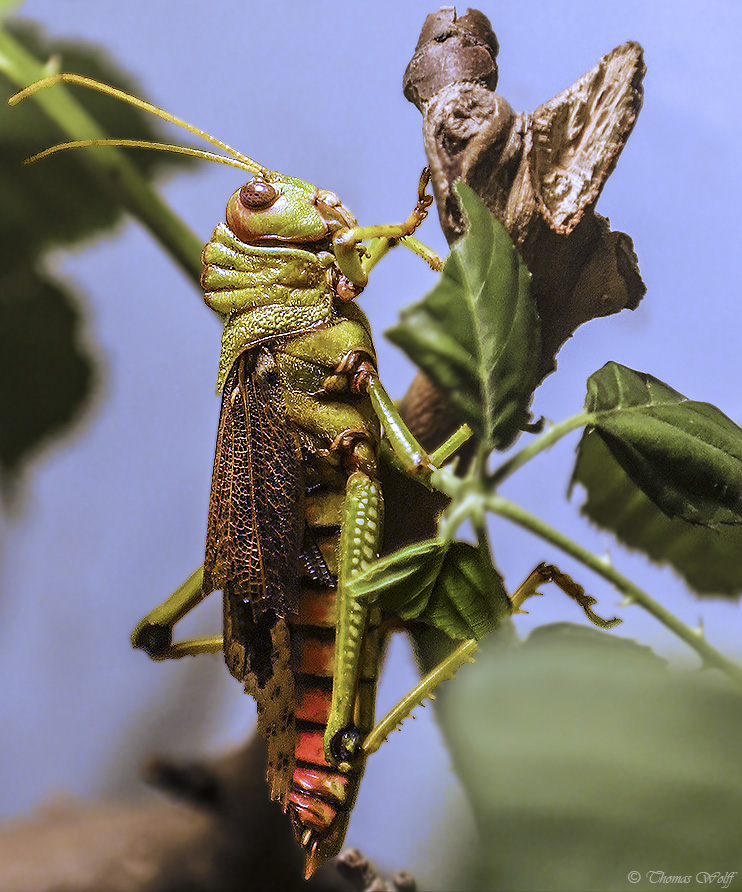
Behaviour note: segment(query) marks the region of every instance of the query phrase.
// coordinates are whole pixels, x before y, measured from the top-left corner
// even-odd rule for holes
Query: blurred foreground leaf
[[[68,138],[48,119],[32,99],[13,107],[7,106],[7,99],[19,88],[3,74],[0,64],[0,191],[3,198],[0,220],[0,261],[3,269],[33,260],[47,247],[75,244],[115,225],[121,219],[122,208],[102,186],[86,161],[89,150],[70,151],[24,167],[23,160],[43,149]],[[137,95],[142,93],[133,80],[116,67],[105,50],[89,44],[48,39],[40,28],[28,22],[10,21],[1,25],[11,38],[42,62],[53,56],[59,56],[61,70],[83,74]],[[85,88],[71,88],[75,99],[110,135],[135,139],[162,141],[163,131],[157,119],[110,97]],[[128,155],[144,174],[151,176],[158,171],[188,167],[194,162],[185,156],[133,149]]]
[[[55,284],[22,267],[14,273],[0,277],[0,422],[0,462],[6,470],[14,470],[26,455],[53,430],[61,430],[73,420],[90,391],[92,371],[88,356],[83,350],[80,335],[80,316],[73,299]]]
[[[470,799],[482,839],[471,862],[463,866],[464,888],[482,890],[652,890],[649,870],[694,878],[684,888],[700,888],[694,877],[702,871],[739,870],[738,816],[742,811],[742,771],[738,744],[742,730],[742,699],[715,673],[668,672],[650,650],[615,636],[582,627],[561,624],[540,629],[522,646],[506,648],[489,645],[497,636],[485,640],[473,668],[464,671],[436,701],[458,773]],[[639,884],[628,880],[631,870],[642,874]],[[740,889],[740,872],[730,888]]]

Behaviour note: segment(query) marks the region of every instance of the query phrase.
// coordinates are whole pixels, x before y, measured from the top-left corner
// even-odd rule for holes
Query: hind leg
[[[436,666],[377,724],[363,741],[360,748],[364,758],[378,750],[389,734],[427,698],[432,698],[435,690],[441,682],[452,679],[459,668],[467,662],[473,662],[473,656],[478,647],[478,642],[473,638],[460,643]],[[596,602],[595,598],[585,593],[584,588],[555,566],[541,563],[529,575],[510,598],[512,614],[522,613],[522,604],[530,597],[542,594],[537,590],[541,584],[552,582],[569,597],[578,603],[591,622],[603,629],[610,629],[622,621],[617,617],[605,621],[592,611],[592,607]]]

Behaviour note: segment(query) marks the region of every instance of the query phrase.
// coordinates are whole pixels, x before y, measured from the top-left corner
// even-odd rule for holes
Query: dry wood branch
[[[506,100],[496,93],[498,43],[487,18],[475,9],[458,18],[454,8],[448,7],[428,16],[404,79],[405,96],[421,110],[425,146],[442,227],[450,243],[462,233],[462,219],[451,187],[458,178],[472,187],[509,232],[533,276],[533,291],[542,323],[542,376],[554,370],[556,352],[584,321],[637,306],[646,289],[640,277],[631,239],[624,233],[611,231],[607,220],[594,212],[595,203],[633,128],[642,103],[644,66],[641,46],[631,41],[611,51],[571,86],[532,112],[515,112]]]
[[[245,747],[216,762],[180,765],[160,760],[149,768],[150,778],[172,795],[130,805],[62,803],[47,807],[28,820],[6,826],[0,836],[0,888],[6,892],[266,892],[270,890],[320,892],[358,892],[366,889],[415,890],[409,874],[402,874],[385,884],[362,855],[354,850],[322,867],[308,883],[303,881],[303,858],[288,820],[277,803],[270,801],[265,778],[265,749],[263,741],[255,734]]]

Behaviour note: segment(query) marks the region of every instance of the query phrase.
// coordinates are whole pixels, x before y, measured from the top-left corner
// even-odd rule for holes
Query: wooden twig
[[[303,856],[295,842],[290,822],[277,803],[270,801],[265,776],[265,748],[262,739],[254,734],[245,746],[221,760],[184,765],[160,759],[148,768],[149,779],[168,794],[134,804],[60,802],[46,807],[30,818],[7,825],[0,834],[0,888],[9,892],[259,892],[279,889],[286,892],[359,892],[366,889],[415,890],[409,874],[404,873],[385,883],[357,850],[320,868],[309,882],[303,881]]]
[[[542,323],[542,376],[554,370],[556,352],[584,321],[637,306],[646,289],[640,277],[631,239],[624,233],[611,231],[607,220],[594,212],[595,203],[635,124],[642,102],[643,54],[640,45],[630,41],[614,49],[572,85],[531,113],[515,111],[496,91],[498,42],[485,15],[474,9],[459,17],[451,6],[428,16],[404,79],[405,96],[418,107],[423,117],[423,137],[441,224],[450,243],[462,233],[462,218],[451,187],[458,178],[470,185],[510,233],[533,277],[532,289]]]

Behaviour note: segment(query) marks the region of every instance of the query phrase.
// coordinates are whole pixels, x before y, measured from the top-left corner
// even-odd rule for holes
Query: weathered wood
[[[416,50],[404,76],[404,94],[422,112],[424,141],[442,228],[450,243],[462,233],[462,219],[451,187],[458,178],[470,185],[509,232],[533,276],[533,291],[542,323],[542,377],[554,369],[556,352],[582,322],[637,306],[645,291],[630,236],[610,229],[608,221],[595,212],[594,205],[631,132],[642,104],[644,67],[641,46],[629,41],[610,52],[571,86],[532,112],[516,112],[496,91],[498,42],[485,15],[473,9],[461,17],[449,6],[427,16]]]
[[[355,849],[327,863],[306,883],[303,878],[303,858],[289,821],[278,803],[270,801],[266,778],[265,744],[255,733],[244,747],[218,761],[181,765],[160,760],[150,768],[149,778],[171,795],[134,804],[64,801],[51,804],[24,821],[16,821],[0,829],[0,889],[10,892],[250,892],[273,889],[291,892],[357,892],[370,889],[415,890],[411,876],[405,872],[385,882]]]

